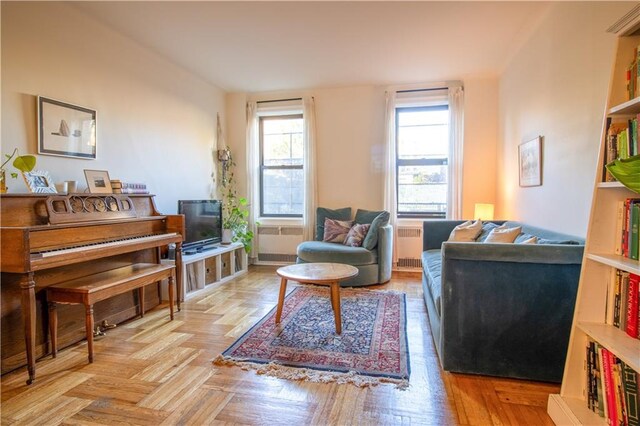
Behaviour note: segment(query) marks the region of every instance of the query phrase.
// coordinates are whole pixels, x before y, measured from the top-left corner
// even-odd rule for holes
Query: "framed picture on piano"
[[[30,172],[23,172],[23,177],[27,186],[31,193],[57,193],[55,186],[53,181],[49,175],[47,171],[39,171],[35,170]]]
[[[108,172],[104,170],[89,170],[85,169],[84,172],[90,194],[91,193],[110,194],[113,192]]]

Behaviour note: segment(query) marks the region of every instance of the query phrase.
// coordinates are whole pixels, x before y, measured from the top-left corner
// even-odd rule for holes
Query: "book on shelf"
[[[640,258],[640,198],[628,198],[622,201],[622,209],[618,203],[618,216],[616,224],[616,233],[618,237],[615,244],[619,246],[615,248],[615,253],[620,254],[624,257],[636,260]]]
[[[629,120],[619,121],[614,121],[610,118],[607,119],[607,129],[605,143],[604,163],[603,166],[612,162],[617,159],[625,159],[631,156],[639,154],[638,141],[638,116]],[[604,167],[604,181],[607,182],[615,181],[615,179]]]
[[[621,330],[631,337],[636,339],[640,339],[640,276],[635,274],[620,270],[615,270],[612,286],[614,294],[611,306],[611,312],[608,312],[607,317],[608,323]]]
[[[638,384],[639,380],[638,373],[627,365],[606,348],[593,340],[589,340],[586,349],[586,369],[587,375],[586,388],[587,396],[586,400],[588,408],[600,416],[607,419],[608,424],[618,426],[639,426],[639,410],[640,402],[638,390]]]

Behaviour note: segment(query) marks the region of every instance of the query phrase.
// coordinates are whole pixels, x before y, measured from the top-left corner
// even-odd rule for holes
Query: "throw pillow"
[[[499,227],[492,230],[484,242],[487,243],[513,243],[518,235],[521,233],[521,227],[508,228],[504,225]]]
[[[518,235],[514,241],[514,243],[522,243],[527,240],[531,239],[533,236],[533,235],[526,233],[522,233]],[[537,236],[536,239],[537,241]]]
[[[482,230],[482,222],[479,220],[473,222],[470,220],[456,226],[452,231],[447,241],[464,242],[474,242],[480,234]]]
[[[351,208],[347,207],[335,210],[321,207],[318,207],[316,211],[316,241],[322,241],[324,237],[324,229],[325,219],[327,218],[345,221],[351,220]]]
[[[324,229],[323,242],[344,243],[345,239],[351,228],[353,223],[352,221],[344,221],[327,218],[326,217],[324,225]]]
[[[551,240],[549,239],[539,238],[537,244],[550,244],[571,245],[576,245],[580,244],[576,241],[570,240]]]
[[[498,225],[494,223],[490,222],[482,224],[482,230],[480,234],[476,240],[478,242],[484,242],[492,230],[498,227]]]
[[[359,224],[369,224],[371,225],[361,246],[368,250],[372,250],[377,246],[378,240],[378,232],[381,227],[386,225],[389,223],[390,215],[388,211],[371,211],[358,209],[355,218],[355,222]]]
[[[535,236],[531,236],[531,237],[525,240],[518,242],[520,244],[537,244],[537,242],[538,238]]]
[[[359,247],[361,246],[370,227],[370,224],[355,224],[349,231],[344,242],[344,245],[355,247]]]

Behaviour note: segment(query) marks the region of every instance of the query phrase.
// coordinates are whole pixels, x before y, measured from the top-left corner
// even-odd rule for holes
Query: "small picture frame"
[[[518,148],[519,154],[519,186],[522,187],[542,186],[542,172],[541,137],[536,138],[520,144]]]
[[[97,112],[92,109],[44,97],[38,96],[38,154],[88,159],[96,159],[97,142],[96,140]]]
[[[23,172],[22,174],[26,184],[28,188],[31,193],[57,193],[54,183],[50,176],[48,172],[39,170],[34,170],[29,172]]]
[[[110,194],[113,192],[109,176],[108,171],[104,170],[89,170],[85,169],[84,172],[88,187],[90,193],[106,194]]]

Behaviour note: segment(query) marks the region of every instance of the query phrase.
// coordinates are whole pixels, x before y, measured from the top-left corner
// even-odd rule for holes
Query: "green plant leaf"
[[[32,155],[23,155],[17,157],[12,163],[14,167],[22,172],[29,172],[33,170],[36,164],[36,157]]]

